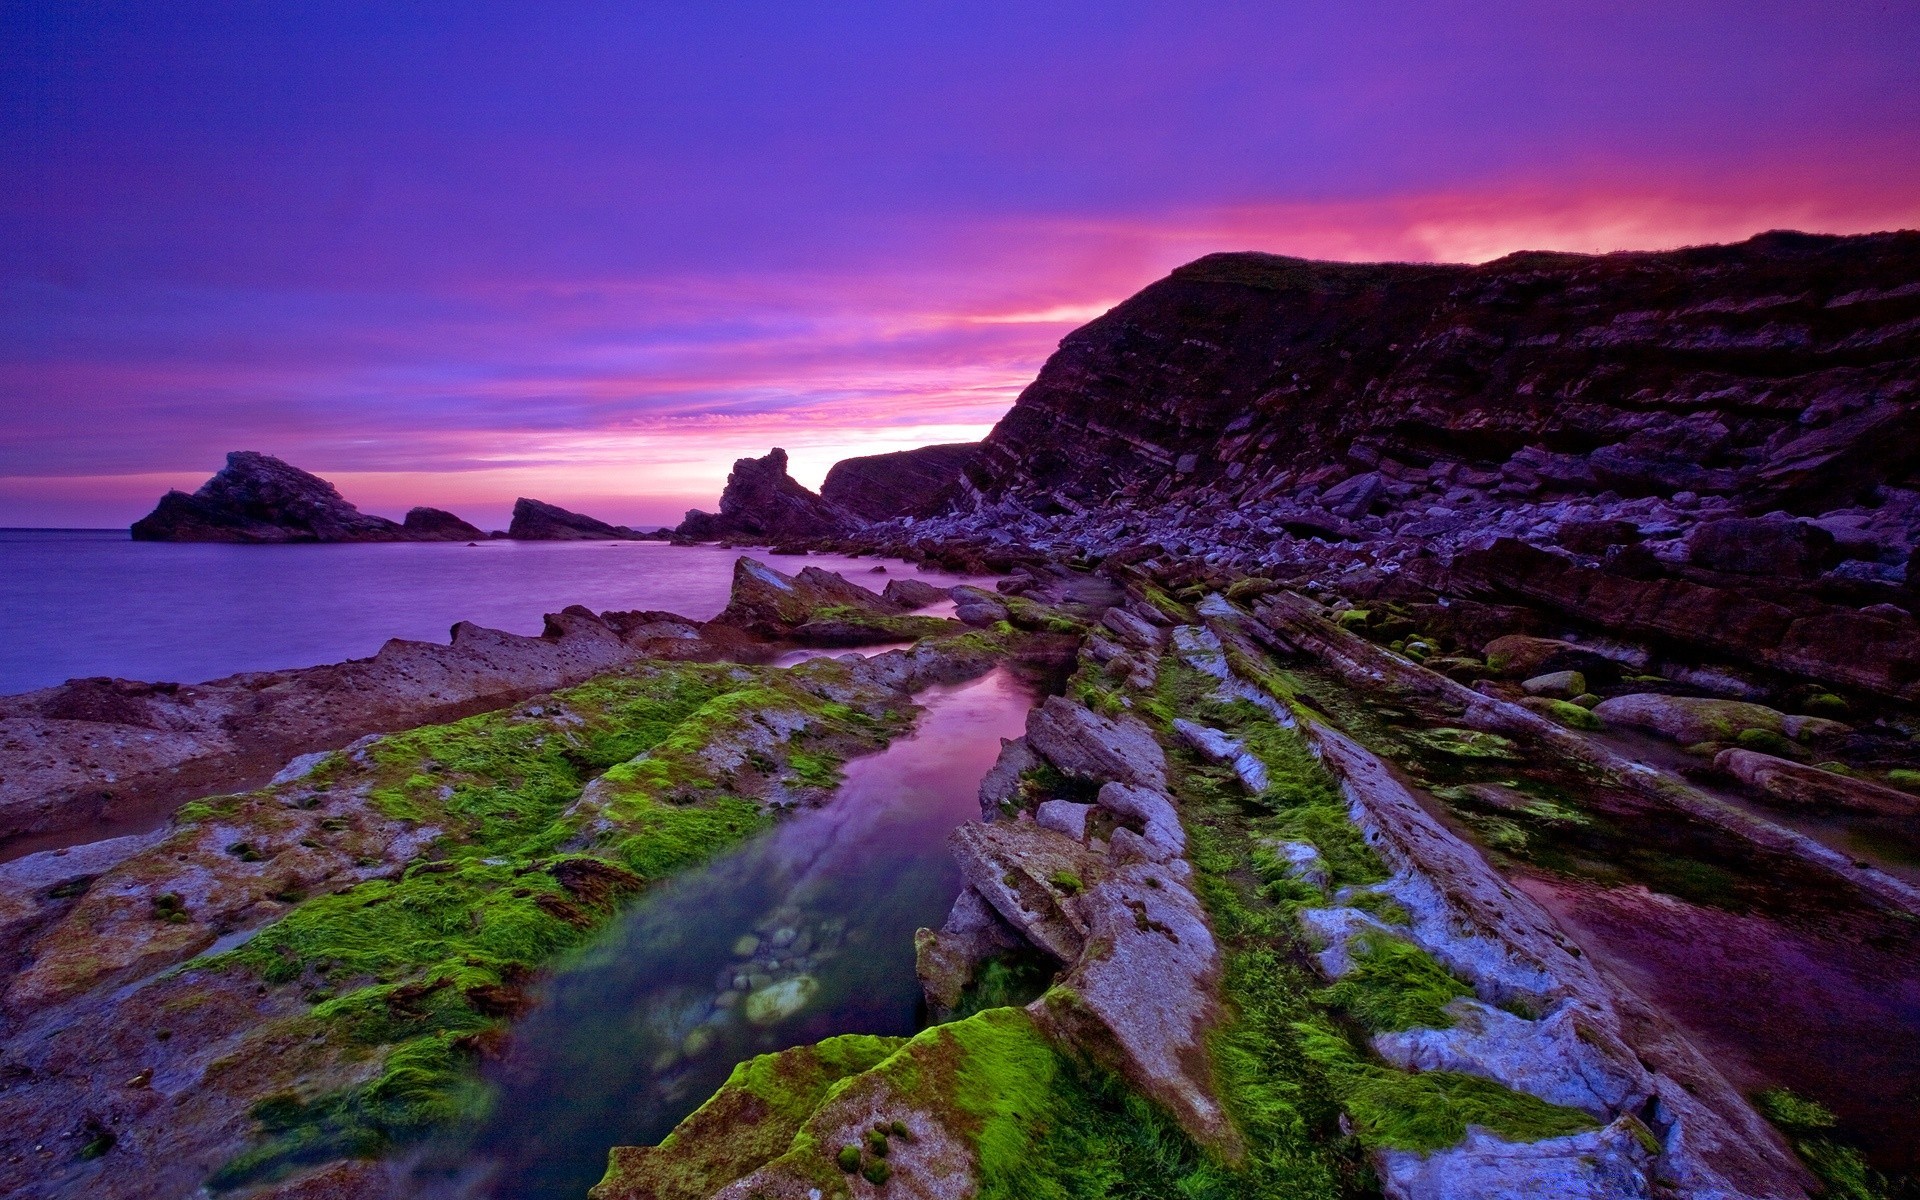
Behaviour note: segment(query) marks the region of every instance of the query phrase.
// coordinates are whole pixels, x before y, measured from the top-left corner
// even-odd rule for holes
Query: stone
[[[692,509],[673,533],[680,540],[709,541],[725,539],[779,543],[844,536],[864,527],[866,520],[846,508],[806,489],[787,474],[788,460],[785,450],[777,447],[761,458],[742,458],[735,461],[721,497],[718,515]]]
[[[1035,822],[1042,827],[1062,833],[1079,841],[1086,841],[1089,815],[1094,811],[1095,805],[1078,803],[1062,800],[1049,800],[1040,804],[1035,811]]]
[[[1586,676],[1580,671],[1568,670],[1547,673],[1523,680],[1522,688],[1528,695],[1563,700],[1569,700],[1588,693]]]
[[[712,623],[767,637],[786,636],[816,620],[822,610],[832,610],[837,617],[878,619],[898,615],[898,606],[837,574],[809,566],[796,575],[787,575],[747,556],[736,560],[729,603]],[[880,629],[871,640],[888,640],[897,636]]]
[[[1785,806],[1823,813],[1850,812],[1879,816],[1909,818],[1920,816],[1920,797],[1867,780],[1854,778],[1749,749],[1724,749],[1713,761],[1716,769],[1759,797]]]
[[[192,494],[174,490],[164,495],[152,513],[132,525],[133,540],[252,543],[397,541],[416,540],[417,535],[394,521],[360,512],[327,481],[268,455],[251,451],[229,452],[225,466]]]
[[[508,533],[509,537],[516,540],[559,541],[604,540],[630,540],[640,536],[627,527],[614,525],[544,502],[523,497],[516,500]]]
[[[1692,529],[1686,540],[1688,560],[1695,565],[1714,570],[1753,575],[1812,577],[1827,565],[1834,552],[1835,538],[1830,532],[1808,522],[1768,517],[1764,518],[1725,518],[1703,522]]]
[[[1125,716],[1112,720],[1094,713],[1084,706],[1058,696],[1052,696],[1028,715],[1026,738],[1029,748],[1067,776],[1102,783],[1110,781],[1129,783],[1164,792],[1166,785],[1165,754],[1149,729],[1135,718]]]
[[[916,932],[916,973],[931,1008],[944,1014],[956,1008],[979,966],[994,957],[1021,947],[1023,938],[972,888],[965,888],[956,900],[939,932],[922,929]]]
[[[744,1011],[748,1022],[761,1025],[775,1024],[797,1013],[807,1005],[818,991],[818,981],[811,975],[802,974],[772,983],[749,994],[746,999]]]
[[[1644,693],[1636,693],[1607,699],[1590,711],[1608,725],[1639,729],[1684,746],[1716,742],[1731,742],[1745,730],[1759,730],[1783,735],[1785,715],[1765,706],[1738,701]]]
[[[956,606],[955,617],[964,623],[976,627],[985,627],[1008,619],[1009,607],[995,594],[976,587],[961,585],[950,590]]]
[[[1085,945],[1088,929],[1083,912],[1067,903],[1108,871],[1105,861],[1072,838],[1030,822],[999,822],[960,825],[949,838],[966,884],[1010,926],[1035,947],[1064,963],[1077,961]]]
[[[1258,795],[1267,788],[1268,778],[1264,764],[1238,740],[1216,729],[1177,717],[1171,724],[1175,734],[1184,744],[1210,762],[1231,767],[1249,794]]]
[[[1538,1020],[1529,1020],[1470,998],[1452,1000],[1445,1010],[1453,1023],[1446,1029],[1422,1028],[1374,1035],[1371,1043],[1385,1061],[1406,1070],[1459,1072],[1496,1080],[1512,1089],[1606,1120],[1636,1099],[1641,1079],[1620,1069],[1620,1059],[1605,1036],[1596,1037],[1584,1028],[1577,1005],[1562,1005]]]
[[[1024,773],[1039,765],[1039,761],[1029,750],[1025,737],[1013,739],[1002,739],[1000,752],[995,762],[982,779],[978,796],[984,820],[993,821],[1018,806],[1021,799],[1021,780]]]
[[[1561,640],[1514,634],[1493,639],[1485,648],[1486,667],[1495,674],[1507,678],[1526,678],[1566,671],[1607,675],[1614,664],[1593,650]]]
[[[944,602],[951,598],[948,590],[915,578],[889,579],[881,595],[883,599],[903,612],[920,609]],[[877,569],[884,571],[884,567]]]
[[[1654,1195],[1651,1165],[1653,1154],[1642,1142],[1633,1117],[1624,1117],[1600,1129],[1532,1143],[1509,1143],[1483,1128],[1472,1127],[1461,1145],[1428,1154],[1389,1150],[1375,1156],[1386,1200],[1557,1200],[1645,1200]]]
[[[1169,861],[1185,856],[1186,836],[1177,810],[1163,790],[1117,782],[1109,782],[1101,787],[1097,795],[1097,804],[1122,820],[1138,826],[1147,856],[1156,861]]]

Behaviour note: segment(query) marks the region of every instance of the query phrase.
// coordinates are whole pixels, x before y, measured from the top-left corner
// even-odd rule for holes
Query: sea
[[[987,580],[928,571],[899,561],[820,554],[770,557],[764,552],[650,542],[528,542],[247,545],[135,542],[125,530],[9,530],[0,530],[0,695],[32,690],[76,678],[110,676],[154,682],[200,682],[238,673],[317,665],[371,656],[391,637],[444,643],[459,620],[520,634],[539,634],[543,616],[577,604],[595,611],[657,609],[704,621],[718,614],[727,602],[735,560],[747,553],[790,575],[812,564],[879,591],[890,578],[920,578],[942,586]]]

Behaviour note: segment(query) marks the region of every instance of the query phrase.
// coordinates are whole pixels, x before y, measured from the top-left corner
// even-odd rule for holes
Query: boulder
[[[950,597],[949,591],[920,579],[903,578],[889,580],[881,594],[884,599],[902,611],[916,610],[947,601]]]
[[[1572,671],[1603,676],[1614,671],[1615,665],[1593,650],[1561,640],[1518,634],[1511,634],[1494,639],[1485,646],[1485,657],[1488,669],[1502,677],[1523,679],[1558,672]]]
[[[1636,693],[1605,700],[1591,711],[1607,724],[1639,729],[1682,745],[1732,741],[1745,730],[1759,730],[1784,735],[1784,714],[1765,706],[1739,701]]]
[[[1702,522],[1689,533],[1686,540],[1688,559],[1693,565],[1730,573],[1807,578],[1819,573],[1834,554],[1835,539],[1829,531],[1807,522],[1766,516],[1762,518],[1726,518]]]
[[[508,533],[509,538],[517,540],[562,541],[569,540],[629,540],[640,536],[627,527],[611,525],[591,517],[540,501],[522,497],[516,500]]]
[[[1087,837],[1089,817],[1095,809],[1094,805],[1055,799],[1042,802],[1035,810],[1034,817],[1036,824],[1084,842]]]
[[[786,636],[821,617],[883,618],[899,614],[899,608],[879,595],[850,582],[838,574],[811,566],[790,577],[748,556],[736,560],[728,606],[712,622],[768,637]]]
[[[1558,544],[1577,553],[1600,557],[1611,547],[1635,544],[1642,540],[1637,526],[1625,520],[1602,519],[1598,520],[1568,520],[1561,523],[1558,534]]]
[[[718,515],[692,510],[674,533],[678,539],[702,541],[725,539],[778,543],[845,536],[863,527],[867,522],[851,511],[808,490],[789,476],[787,452],[777,447],[761,458],[742,458],[735,461],[721,497]]]
[[[1007,619],[1010,614],[1008,606],[995,594],[976,587],[961,585],[950,590],[955,603],[955,616],[964,623],[978,627],[986,627]]]
[[[131,526],[133,540],[256,543],[385,541],[411,540],[412,535],[396,522],[360,512],[328,482],[269,455],[245,450],[229,453],[224,467],[192,494],[170,490],[151,513]]]
[[[1787,806],[1819,812],[1850,812],[1901,818],[1920,816],[1920,797],[1889,787],[1747,749],[1723,750],[1715,759],[1715,768],[1758,797]]]
[[[409,510],[404,519],[402,529],[411,540],[466,541],[480,541],[488,539],[486,533],[450,512],[430,507],[416,507]]]
[[[1568,700],[1588,693],[1586,676],[1576,669],[1551,672],[1526,679],[1521,686],[1528,695],[1553,699]]]
[[[990,959],[1020,948],[1023,944],[1020,937],[977,892],[964,888],[938,933],[923,929],[916,932],[916,974],[931,1007],[938,1013],[951,1013],[957,1006],[979,967]]]
[[[1184,856],[1186,845],[1185,833],[1176,808],[1163,790],[1111,781],[1100,788],[1096,803],[1132,827],[1137,827],[1146,857],[1154,861],[1169,862]]]
[[[1021,798],[1021,776],[1040,764],[1032,753],[1024,737],[1002,740],[999,756],[983,778],[979,787],[978,796],[984,820],[991,821],[1006,814],[1010,808],[1017,807]]]
[[[1031,749],[1067,776],[1099,783],[1116,781],[1164,792],[1166,785],[1165,754],[1147,726],[1131,716],[1112,721],[1064,697],[1053,696],[1028,714],[1026,740]]]
[[[1035,947],[1063,963],[1076,962],[1085,946],[1089,930],[1084,912],[1067,903],[1107,873],[1106,861],[1070,837],[1028,821],[972,823],[960,825],[949,838],[966,884],[1011,927]]]
[[[960,484],[964,471],[980,451],[978,442],[926,446],[910,450],[841,460],[830,469],[821,488],[821,497],[868,521],[882,521],[905,516],[926,516],[938,512],[946,493]]]

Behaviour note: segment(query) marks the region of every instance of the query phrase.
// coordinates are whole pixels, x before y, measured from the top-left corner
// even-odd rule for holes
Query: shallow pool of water
[[[610,1146],[656,1143],[719,1087],[737,1061],[841,1033],[911,1034],[922,1026],[922,997],[914,972],[913,932],[940,923],[961,885],[946,839],[953,827],[977,815],[977,784],[999,753],[1001,738],[1019,736],[1034,696],[1007,672],[998,670],[971,683],[930,688],[917,698],[925,708],[912,734],[895,740],[884,752],[847,763],[845,783],[827,805],[786,818],[774,829],[708,867],[650,892],[591,951],[552,978],[537,1008],[515,1028],[511,1051],[490,1077],[497,1090],[489,1120],[427,1149],[414,1176],[420,1196],[502,1200],[578,1200],[602,1176]]]

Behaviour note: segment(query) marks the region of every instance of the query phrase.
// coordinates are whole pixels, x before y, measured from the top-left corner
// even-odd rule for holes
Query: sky
[[[233,448],[267,451],[329,478],[365,510],[392,516],[426,503],[502,528],[514,496],[531,495],[618,521],[652,525],[715,502],[732,459],[782,445],[809,486],[842,456],[983,437],[1065,334],[1181,263],[1213,251],[1249,249],[1322,258],[1481,261],[1524,247],[1604,252],[1736,240],[1773,227],[1848,233],[1920,226],[1920,2],[1480,3],[874,3],[627,0],[623,3],[0,3],[0,527],[125,525],[170,487],[196,488]]]

